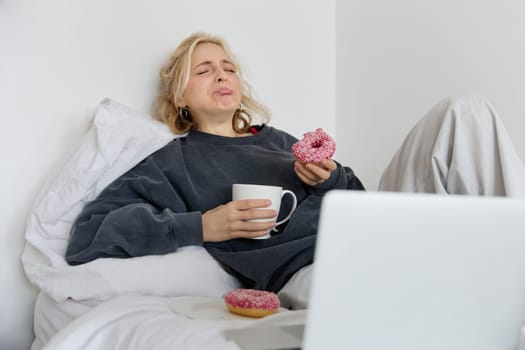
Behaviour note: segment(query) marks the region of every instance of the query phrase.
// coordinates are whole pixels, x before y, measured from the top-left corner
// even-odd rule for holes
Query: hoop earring
[[[245,114],[245,110],[243,108],[242,104],[239,104],[239,106],[237,110],[236,109],[235,114],[241,116],[241,114]]]
[[[190,122],[192,121],[190,116],[189,113],[188,109],[184,107],[183,107],[179,109],[179,113],[182,119],[188,122]]]

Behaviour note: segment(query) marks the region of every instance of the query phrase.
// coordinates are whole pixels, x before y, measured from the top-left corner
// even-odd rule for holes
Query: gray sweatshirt
[[[199,132],[191,132],[185,137],[176,139],[146,158],[112,183],[93,201],[86,205],[73,226],[66,254],[66,261],[73,266],[104,257],[123,258],[169,253],[187,245],[203,245],[214,258],[230,273],[236,276],[249,288],[278,291],[297,270],[313,262],[317,226],[322,196],[330,189],[363,189],[362,184],[349,168],[339,165],[328,180],[320,185],[311,187],[303,183],[294,172],[294,159],[290,147],[298,140],[285,132],[265,125],[254,136],[231,138]],[[256,184],[281,186],[294,192],[298,201],[297,208],[289,221],[278,228],[279,232],[266,240],[237,239],[216,243],[203,243],[202,226],[202,213],[231,201],[231,188],[234,183]],[[281,213],[288,213],[292,204],[287,195],[281,205]]]

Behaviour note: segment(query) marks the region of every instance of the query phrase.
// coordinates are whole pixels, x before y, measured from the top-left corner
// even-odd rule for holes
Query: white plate
[[[223,298],[217,298],[197,296],[188,296],[186,297],[179,297],[174,299],[169,305],[170,309],[175,313],[179,314],[191,319],[210,320],[253,320],[254,318],[237,315],[228,311],[226,304]],[[282,308],[280,308],[278,312],[288,312],[289,310]]]

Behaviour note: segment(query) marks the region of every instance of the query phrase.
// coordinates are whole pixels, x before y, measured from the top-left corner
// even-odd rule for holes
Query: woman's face
[[[237,75],[235,66],[227,56],[224,51],[220,46],[210,43],[203,43],[196,46],[191,59],[189,80],[179,105],[182,107],[188,107],[196,121],[203,121],[203,118],[212,118],[220,116],[227,118],[233,116],[235,110],[239,108],[242,94],[239,76]]]

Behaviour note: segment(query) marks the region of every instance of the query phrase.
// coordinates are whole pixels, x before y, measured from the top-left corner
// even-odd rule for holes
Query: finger
[[[331,159],[325,159],[317,163],[312,163],[304,164],[305,167],[309,169],[312,167],[313,169],[312,165],[322,169],[329,172],[333,171],[337,169],[337,164]]]
[[[266,230],[262,231],[255,231],[251,232],[245,231],[239,231],[235,232],[232,234],[232,238],[249,238],[251,239],[264,236],[268,234],[269,232],[269,230]]]
[[[296,174],[301,180],[302,181],[306,184],[312,186],[314,186],[316,183],[305,176],[300,172],[297,170],[296,169]]]
[[[308,164],[310,163],[302,163],[296,162],[295,167],[296,172],[299,172],[303,174],[303,176],[304,176],[311,179],[312,180],[314,180],[315,176],[314,172],[313,174],[308,168]]]
[[[333,159],[326,159],[317,164],[319,164],[322,168],[323,168],[330,171],[333,171],[337,169],[337,165]]]
[[[308,163],[301,161],[297,160],[294,162],[304,166],[308,164],[315,164],[328,170],[335,170],[337,167],[337,165],[335,161],[331,158],[327,159],[324,159],[321,161],[317,163]]]
[[[298,177],[305,183],[309,185],[315,185],[317,180],[314,177],[312,173],[308,171],[303,167],[298,167],[294,169]]]
[[[253,233],[249,233],[249,237],[247,238],[256,238],[265,236],[269,235],[270,231],[271,230],[267,230],[265,231],[261,231]]]
[[[278,215],[277,214],[276,210],[270,209],[251,209],[247,210],[244,210],[239,213],[239,219],[242,220],[265,219],[270,219],[274,218]]]
[[[308,179],[309,182],[313,182],[316,183],[321,180],[322,180],[322,177],[312,171],[314,167],[315,168],[318,168],[314,165],[310,164],[303,165],[299,164],[298,163],[296,172],[300,173],[304,178]]]
[[[330,177],[330,171],[318,166],[319,165],[313,164],[307,164],[305,167],[313,176],[315,178],[319,181],[324,181]]]
[[[238,226],[238,229],[233,231],[255,232],[260,231],[266,231],[270,230],[274,228],[276,224],[276,220],[272,220],[268,221],[259,222],[247,221],[241,221]]]
[[[272,229],[276,227],[276,222],[273,220],[269,221],[261,222],[255,222],[241,221],[237,222],[236,228],[230,229],[231,235],[238,237],[240,235],[245,235],[260,232],[267,232]]]
[[[266,230],[270,229],[274,227],[276,222],[276,214],[274,216],[256,219],[244,220],[240,219],[230,220],[227,227],[227,232],[246,231],[250,232]]]
[[[243,200],[239,200],[233,201],[231,202],[237,210],[245,210],[257,208],[265,208],[271,205],[271,201],[268,199],[241,199]]]

